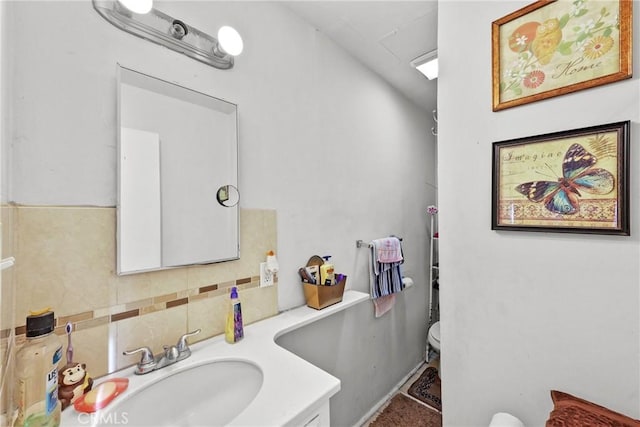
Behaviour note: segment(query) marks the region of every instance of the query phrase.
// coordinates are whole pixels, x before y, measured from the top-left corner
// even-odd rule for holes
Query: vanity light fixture
[[[117,0],[120,4],[129,10],[135,13],[140,14],[145,14],[151,11],[153,7],[153,0]]]
[[[234,65],[234,57],[240,54],[243,48],[243,42],[239,33],[231,27],[227,26],[221,27],[216,38],[199,30],[152,7],[152,0],[92,0],[94,8],[101,16],[115,26],[137,36],[161,45],[219,69],[231,69]],[[141,3],[148,3],[149,9],[147,13],[139,12]],[[134,4],[135,10],[130,8],[129,4]]]
[[[414,67],[424,75],[430,80],[432,80],[438,77],[438,63],[437,50],[424,54],[418,57],[411,61],[411,65]]]

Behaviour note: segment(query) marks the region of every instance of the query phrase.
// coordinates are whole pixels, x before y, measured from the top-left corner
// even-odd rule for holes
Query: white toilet
[[[440,352],[440,321],[436,321],[429,329],[428,334],[428,343],[431,348],[439,354]],[[439,360],[437,365],[438,371],[438,376],[442,379],[440,366],[440,362]],[[428,357],[428,347],[427,349],[427,359]]]
[[[428,341],[432,348],[439,353],[440,351],[440,321],[436,321],[429,329],[428,334]]]

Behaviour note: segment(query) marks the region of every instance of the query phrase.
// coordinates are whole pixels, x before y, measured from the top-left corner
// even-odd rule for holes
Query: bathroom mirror
[[[118,160],[117,253],[117,271],[119,275],[197,264],[205,264],[239,258],[239,193],[237,185],[237,105],[118,65]]]

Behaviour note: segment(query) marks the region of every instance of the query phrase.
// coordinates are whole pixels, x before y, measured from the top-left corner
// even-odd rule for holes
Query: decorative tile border
[[[56,325],[55,332],[59,335],[66,335],[65,327],[69,321],[72,325],[73,331],[86,330],[109,323],[115,322],[187,304],[204,299],[229,294],[231,286],[237,286],[240,290],[259,287],[260,276],[252,276],[222,283],[209,285],[198,288],[166,294],[104,308],[63,316],[56,318]],[[25,339],[26,325],[22,325],[15,328],[15,337],[21,341]],[[9,336],[10,329],[0,330],[0,337]],[[277,275],[274,282],[278,282]]]
[[[137,316],[141,313],[139,309],[133,309],[135,310],[131,310],[111,315],[111,322],[115,322]]]

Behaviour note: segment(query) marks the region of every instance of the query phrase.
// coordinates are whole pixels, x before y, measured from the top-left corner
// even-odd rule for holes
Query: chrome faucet
[[[187,338],[196,335],[201,332],[201,328],[196,330],[188,333],[181,336],[177,343],[175,347],[178,352],[177,361],[179,361],[187,358],[191,355],[191,351],[189,347],[187,342]]]
[[[162,355],[154,356],[150,348],[145,346],[140,348],[128,351],[124,351],[122,355],[131,355],[139,352],[143,353],[141,359],[136,366],[134,373],[140,375],[154,371],[170,365],[187,358],[192,354],[186,339],[201,332],[201,328],[181,336],[176,345],[168,346],[163,346],[164,350]]]

